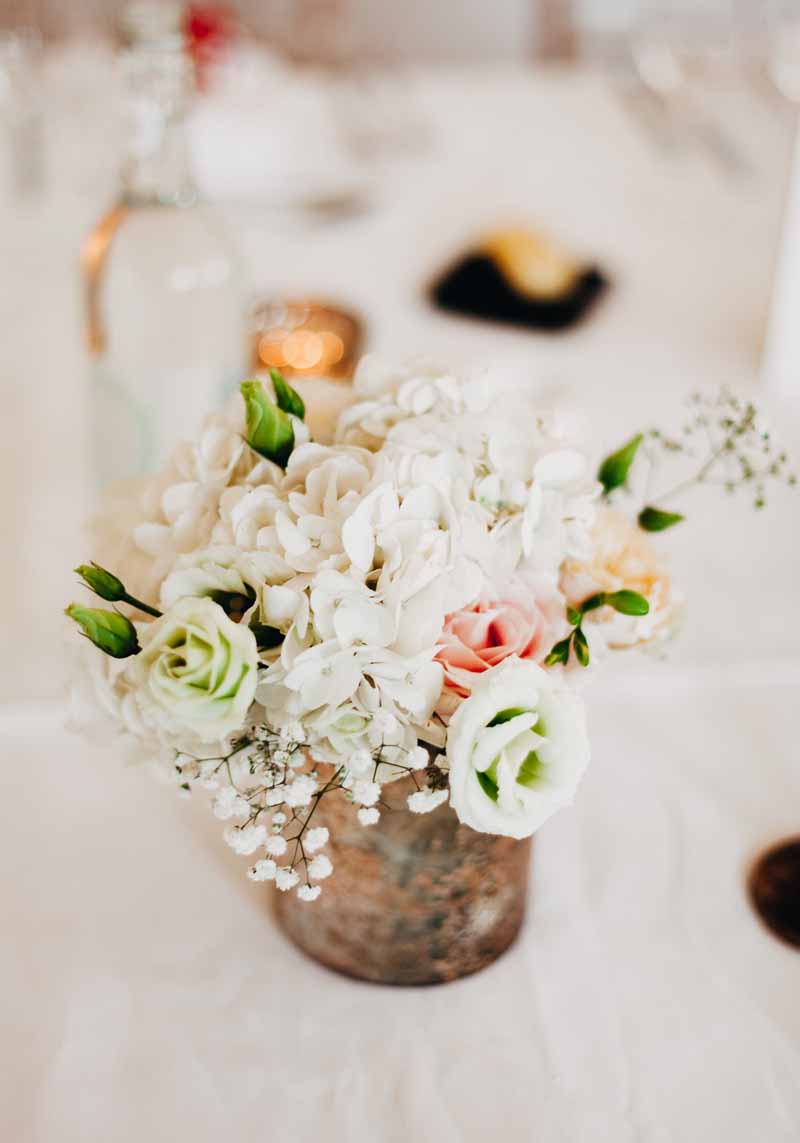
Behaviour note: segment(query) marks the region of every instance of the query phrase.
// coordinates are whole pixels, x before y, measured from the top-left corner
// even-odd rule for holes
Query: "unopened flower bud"
[[[89,588],[102,599],[113,602],[117,602],[125,599],[125,588],[122,582],[113,574],[93,562],[89,565],[81,565],[74,570]]]
[[[249,445],[258,453],[285,468],[294,446],[294,431],[291,418],[268,397],[260,381],[252,380],[243,382],[239,388],[245,404],[247,429],[246,438]]]
[[[73,603],[64,612],[81,627],[83,633],[96,646],[107,654],[115,658],[125,658],[137,653],[140,649],[135,628],[129,620],[118,612],[89,608]]]

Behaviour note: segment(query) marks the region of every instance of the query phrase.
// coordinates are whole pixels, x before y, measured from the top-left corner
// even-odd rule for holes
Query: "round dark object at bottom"
[[[755,862],[749,878],[749,892],[755,908],[764,923],[774,934],[795,947],[800,948],[800,835],[779,843],[771,848]]]

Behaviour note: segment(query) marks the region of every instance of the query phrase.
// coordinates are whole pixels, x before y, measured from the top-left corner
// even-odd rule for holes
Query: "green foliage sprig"
[[[568,607],[566,614],[572,629],[568,636],[555,644],[545,660],[545,666],[560,664],[567,665],[571,651],[580,665],[585,667],[589,665],[590,657],[588,642],[582,628],[582,623],[585,615],[603,606],[609,606],[619,613],[631,616],[643,616],[649,614],[649,604],[646,598],[639,593],[626,589],[610,593],[601,592],[591,596],[578,607]]]
[[[122,581],[112,573],[93,562],[88,565],[81,565],[74,570],[80,577],[84,585],[104,600],[112,602],[124,602],[154,617],[160,617],[161,612],[128,593]]]

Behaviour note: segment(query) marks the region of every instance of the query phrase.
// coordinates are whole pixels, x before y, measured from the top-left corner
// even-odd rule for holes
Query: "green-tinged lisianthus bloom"
[[[179,600],[160,618],[141,630],[142,650],[135,662],[134,669],[141,700],[153,702],[166,717],[165,723],[174,731],[189,731],[202,741],[217,741],[241,728],[254,697],[256,682],[258,657],[255,637],[246,625],[234,623],[219,605],[208,598],[184,598]]]

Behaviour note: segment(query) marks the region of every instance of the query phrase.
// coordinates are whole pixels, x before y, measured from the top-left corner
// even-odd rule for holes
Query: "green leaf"
[[[643,434],[639,433],[616,452],[608,456],[601,465],[598,471],[597,478],[603,486],[606,494],[623,485],[627,479],[632,464],[643,439]]]
[[[576,626],[581,622],[582,612],[574,607],[568,606],[566,612],[568,622],[572,626]]]
[[[685,518],[682,514],[674,513],[648,506],[640,512],[638,519],[639,526],[644,530],[650,532],[659,532],[667,529],[683,521]]]
[[[573,645],[575,654],[578,661],[583,667],[588,667],[590,659],[588,643],[584,634],[581,628],[576,628],[574,634]]]
[[[647,599],[640,594],[630,590],[624,589],[613,593],[606,594],[605,602],[620,613],[632,616],[643,616],[648,614],[650,609]]]
[[[604,605],[606,601],[606,597],[604,593],[598,593],[586,599],[581,605],[580,612],[583,615]]]
[[[115,576],[92,561],[91,565],[81,565],[73,570],[81,577],[86,586],[101,598],[107,601],[117,602],[125,599],[125,589],[123,583]]]
[[[273,385],[278,406],[282,410],[303,420],[305,415],[305,404],[298,392],[287,383],[284,377],[278,370],[270,368],[270,375]]]
[[[499,788],[496,782],[490,776],[487,772],[481,771],[476,771],[476,776],[483,790],[492,801],[497,802],[499,795]]]
[[[525,708],[517,707],[505,709],[497,713],[493,719],[486,725],[493,727],[509,721],[512,719],[528,712]]]
[[[516,778],[517,783],[527,788],[533,788],[544,771],[544,765],[539,758],[535,751],[531,751],[526,757],[521,765]]]
[[[84,607],[73,603],[64,612],[79,625],[84,635],[98,648],[114,658],[125,658],[137,653],[140,649],[135,628],[127,618],[118,612]]]
[[[294,446],[294,433],[291,420],[287,414],[269,399],[260,381],[244,381],[239,388],[245,403],[247,426],[246,438],[249,445],[262,456],[273,461],[282,467],[286,466]]]
[[[551,666],[560,663],[566,664],[568,661],[572,635],[555,644],[546,658],[544,662],[544,666]]]

